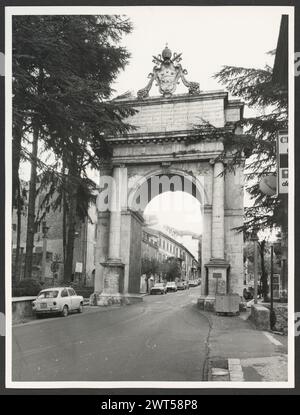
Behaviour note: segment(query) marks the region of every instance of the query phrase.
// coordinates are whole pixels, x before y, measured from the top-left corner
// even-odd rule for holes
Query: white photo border
[[[289,246],[288,259],[288,284],[289,288],[288,297],[288,380],[276,382],[231,382],[189,381],[185,382],[169,381],[86,381],[82,382],[74,381],[58,381],[20,382],[12,380],[12,311],[11,302],[12,298],[11,269],[11,225],[12,221],[11,208],[12,178],[12,148],[11,143],[12,121],[12,16],[19,15],[56,15],[121,14],[130,16],[130,12],[134,9],[149,7],[150,8],[167,8],[170,13],[170,8],[177,6],[49,6],[27,6],[5,7],[5,174],[5,295],[6,323],[5,354],[5,388],[20,389],[113,389],[121,388],[126,389],[137,388],[141,389],[150,388],[168,389],[172,388],[189,389],[273,389],[293,389],[295,385],[295,353],[294,292],[294,206],[295,190],[294,172],[294,85],[294,6],[198,6],[179,6],[183,8],[210,8],[213,13],[216,8],[233,9],[266,9],[275,8],[279,13],[289,15],[289,149],[289,183],[288,206],[288,242]]]

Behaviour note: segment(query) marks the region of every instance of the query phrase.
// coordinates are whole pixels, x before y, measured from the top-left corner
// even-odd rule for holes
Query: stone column
[[[120,262],[121,261],[120,256],[121,220],[121,194],[122,178],[122,174],[121,167],[114,167],[113,172],[113,180],[112,187],[110,195],[110,220],[109,243],[108,260]]]
[[[224,195],[224,175],[220,176],[224,169],[223,163],[219,162],[215,162],[213,168],[213,192],[212,215],[212,258],[224,259]]]
[[[107,260],[108,254],[109,230],[109,211],[99,211],[98,214],[97,231],[97,235],[95,255],[95,277],[94,288],[95,292],[100,293],[103,291],[104,285],[104,268],[102,264]]]
[[[126,169],[118,166],[114,166],[112,175],[113,179],[109,193],[109,206],[110,216],[109,227],[108,256],[107,260],[101,263],[103,267],[103,289],[101,293],[97,298],[97,305],[103,306],[114,304],[122,304],[124,299],[123,297],[124,275],[124,265],[121,260],[121,216],[122,194],[121,190],[123,185],[122,180],[122,174],[127,173]]]
[[[208,286],[206,290],[209,293],[205,300],[201,299],[201,303],[206,311],[214,310],[215,304],[215,298],[217,294],[227,294],[227,271],[229,267],[229,263],[225,260],[224,255],[225,236],[224,227],[224,193],[225,185],[224,176],[222,174],[224,167],[222,162],[216,162],[212,161],[213,167],[212,203],[211,232],[211,259],[205,264],[208,274]]]

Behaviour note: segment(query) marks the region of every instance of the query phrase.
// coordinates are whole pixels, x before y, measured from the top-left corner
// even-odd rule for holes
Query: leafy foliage
[[[41,291],[42,287],[40,283],[33,279],[25,279],[23,280],[22,280],[13,287],[12,294],[13,297],[28,296],[36,296]]]

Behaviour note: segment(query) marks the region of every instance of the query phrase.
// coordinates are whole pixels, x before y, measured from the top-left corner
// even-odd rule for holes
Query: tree
[[[105,137],[126,132],[131,127],[122,120],[135,112],[134,110],[111,101],[112,84],[120,70],[124,68],[129,58],[128,52],[118,44],[122,36],[131,31],[131,24],[126,18],[118,16],[102,16],[19,16],[14,18],[14,32],[13,43],[14,47],[13,62],[15,96],[19,97],[24,96],[28,106],[24,111],[22,98],[15,101],[15,124],[19,126],[18,116],[20,112],[26,121],[27,130],[33,133],[33,152],[28,154],[24,137],[20,147],[20,159],[23,153],[31,162],[32,172],[30,184],[28,216],[29,221],[26,252],[26,277],[31,271],[33,238],[34,234],[32,222],[36,222],[35,202],[37,189],[36,169],[41,166],[36,149],[39,140],[43,140],[42,147],[47,153],[51,152],[54,161],[49,170],[49,165],[43,165],[46,171],[56,176],[64,195],[57,198],[64,201],[65,217],[67,225],[65,272],[66,281],[70,281],[72,272],[75,231],[75,220],[78,212],[87,211],[88,202],[92,196],[92,187],[87,172],[89,168],[98,168],[103,158],[110,156]],[[18,165],[17,160],[14,167],[14,175],[18,177]],[[87,196],[82,204],[78,203],[83,193]],[[53,194],[53,185],[48,191]]]
[[[226,167],[232,169],[246,159],[246,188],[254,202],[253,206],[245,208],[245,222],[242,230],[249,234],[254,230],[287,226],[285,200],[279,197],[275,198],[263,194],[259,189],[259,180],[267,174],[276,173],[276,143],[278,131],[286,129],[288,122],[288,99],[287,92],[279,85],[273,82],[272,69],[268,66],[263,69],[259,69],[225,66],[215,76],[227,89],[233,96],[242,98],[249,107],[259,109],[263,114],[254,117],[244,118],[235,125],[247,129],[247,136],[230,134],[224,138],[225,152],[229,148],[234,148],[234,156]],[[225,153],[221,156],[226,157]]]
[[[177,258],[173,257],[169,257],[166,262],[167,263],[166,276],[167,280],[170,281],[174,281],[179,278],[180,280],[181,276],[181,270],[180,263]]]

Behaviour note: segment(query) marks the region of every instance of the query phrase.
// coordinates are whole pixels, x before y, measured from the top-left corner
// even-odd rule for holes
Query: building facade
[[[195,279],[199,277],[198,271],[199,267],[198,261],[190,251],[183,245],[167,234],[161,231],[147,227],[143,228],[142,245],[142,258],[149,258],[147,259],[155,258],[160,264],[166,261],[170,258],[175,258],[179,261],[181,269],[181,278],[186,280],[191,279]]]
[[[63,214],[61,210],[56,210],[50,209],[36,229],[34,240],[33,261],[32,278],[49,283],[57,283],[63,279]],[[88,286],[93,287],[94,283],[95,269],[95,251],[97,228],[97,223],[96,206],[91,206],[89,210],[89,217],[82,221],[78,219],[76,222],[76,230],[74,243],[73,266],[73,282]],[[12,218],[12,273],[15,280],[23,279],[26,248],[27,216],[27,208],[26,204],[21,217],[20,252],[20,258],[17,270],[15,260],[17,240],[17,216],[16,211],[13,211]],[[36,212],[38,212],[42,197],[37,197],[36,208]],[[23,182],[23,186],[29,186]],[[46,238],[45,235],[45,227],[46,229]]]

